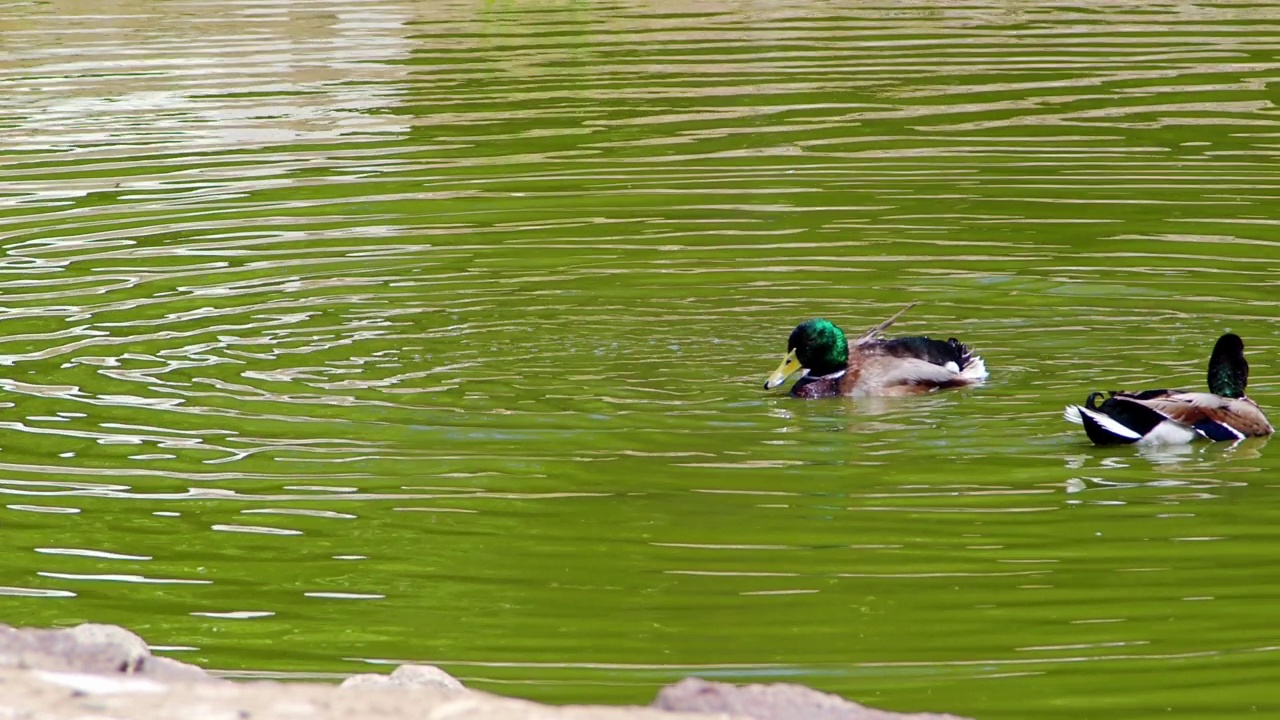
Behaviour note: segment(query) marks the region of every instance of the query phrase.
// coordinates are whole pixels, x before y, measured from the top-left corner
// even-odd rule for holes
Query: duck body
[[[1249,367],[1243,356],[1243,341],[1236,335],[1228,333],[1219,338],[1210,359],[1208,374],[1209,392],[1160,389],[1135,392],[1117,391],[1091,393],[1084,404],[1068,406],[1063,414],[1067,420],[1082,425],[1089,439],[1097,445],[1130,444],[1183,444],[1202,438],[1214,441],[1234,441],[1249,437],[1271,435],[1274,429],[1257,403],[1245,395]]]
[[[793,397],[809,399],[843,396],[900,396],[920,394],[946,388],[963,387],[980,383],[988,376],[984,362],[955,338],[944,341],[918,336],[885,339],[881,333],[914,303],[892,317],[868,330],[852,341],[847,341],[842,330],[821,317],[796,326],[788,341],[788,353],[779,367],[765,383],[766,390],[779,386],[792,374],[799,371],[802,375],[789,392]]]

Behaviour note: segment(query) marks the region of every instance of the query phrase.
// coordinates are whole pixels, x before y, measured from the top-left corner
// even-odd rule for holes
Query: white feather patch
[[[1193,428],[1170,420],[1166,420],[1155,427],[1138,442],[1145,445],[1166,444],[1186,444],[1199,437]]]
[[[1079,425],[1083,425],[1083,420],[1081,416],[1081,408],[1073,405],[1069,405],[1064,408],[1063,416],[1066,421]]]
[[[984,362],[980,356],[972,356],[965,367],[959,374],[960,376],[975,382],[984,380],[989,376]]]
[[[1142,438],[1142,435],[1108,416],[1102,413],[1084,407],[1076,406],[1077,412],[1088,416],[1104,429],[1119,437],[1135,440]]]

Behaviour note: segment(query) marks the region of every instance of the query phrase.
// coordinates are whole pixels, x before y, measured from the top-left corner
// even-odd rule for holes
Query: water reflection
[[[1066,458],[1065,467],[1072,469],[1086,469],[1092,467],[1107,469],[1119,469],[1144,466],[1144,462],[1157,467],[1164,473],[1194,472],[1203,470],[1206,464],[1227,472],[1251,472],[1255,470],[1235,463],[1248,460],[1257,460],[1263,457],[1262,450],[1269,441],[1269,437],[1241,439],[1233,442],[1199,442],[1177,445],[1166,444],[1122,446],[1111,448],[1089,448],[1092,454],[1072,455]]]

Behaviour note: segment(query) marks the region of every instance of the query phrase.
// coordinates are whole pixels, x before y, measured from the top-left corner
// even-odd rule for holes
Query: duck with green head
[[[1207,378],[1209,393],[1162,389],[1131,392],[1126,391],[1092,392],[1083,406],[1072,405],[1065,408],[1064,417],[1069,421],[1083,426],[1089,439],[1099,445],[1122,444],[1183,444],[1199,438],[1236,441],[1246,437],[1270,435],[1275,431],[1258,404],[1245,395],[1249,370],[1243,351],[1245,346],[1238,335],[1227,333],[1219,338],[1209,359]],[[1100,405],[1096,402],[1099,397],[1105,398]]]
[[[871,328],[852,341],[848,341],[842,330],[826,319],[818,318],[799,324],[789,336],[786,357],[765,383],[765,389],[774,389],[798,371],[802,374],[789,392],[793,397],[816,398],[842,396],[897,396],[919,394],[943,388],[963,387],[980,383],[988,376],[983,360],[954,338],[941,341],[922,336],[885,339],[881,333],[916,303],[912,303],[895,315]]]

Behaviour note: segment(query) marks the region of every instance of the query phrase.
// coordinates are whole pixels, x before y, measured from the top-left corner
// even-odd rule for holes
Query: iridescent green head
[[[1237,335],[1228,333],[1221,336],[1215,346],[1208,365],[1208,384],[1210,392],[1226,398],[1239,398],[1244,396],[1248,379],[1248,364],[1244,357],[1244,349],[1243,340]]]
[[[800,370],[806,375],[822,376],[846,369],[848,365],[848,345],[844,333],[834,324],[824,319],[819,318],[804,322],[795,328],[788,339],[788,352],[781,365],[770,376],[764,385],[767,390],[781,385],[793,373]]]

